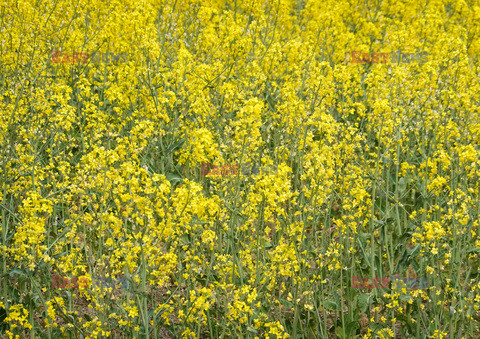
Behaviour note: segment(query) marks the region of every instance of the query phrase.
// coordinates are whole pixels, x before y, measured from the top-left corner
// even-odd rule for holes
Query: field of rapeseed
[[[480,4],[473,0],[324,0],[206,1],[190,0],[80,0],[66,1],[0,0],[0,337],[11,338],[480,338],[480,78]]]

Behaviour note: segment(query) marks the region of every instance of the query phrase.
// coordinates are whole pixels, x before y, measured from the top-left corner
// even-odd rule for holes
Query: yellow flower
[[[91,276],[88,274],[77,277],[79,278],[78,279],[78,284],[80,291],[84,290],[90,286],[92,282]]]

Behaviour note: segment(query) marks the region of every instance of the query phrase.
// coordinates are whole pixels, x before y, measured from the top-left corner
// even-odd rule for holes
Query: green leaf
[[[345,338],[343,334],[343,327],[336,327],[335,329],[335,333],[338,339],[339,338],[343,338],[341,339]]]
[[[336,311],[338,310],[338,306],[337,303],[331,300],[325,300],[323,304],[326,309],[332,311]]]
[[[172,153],[174,152],[181,147],[185,143],[186,139],[184,138],[182,138],[170,145],[167,149],[167,153]]]
[[[406,190],[407,182],[403,176],[401,179],[400,177],[398,184],[398,188],[399,192],[402,192]]]
[[[413,268],[416,272],[419,272],[420,270],[420,266],[416,260],[414,258],[411,263]]]
[[[407,249],[407,254],[408,252],[409,257],[415,257],[418,253],[420,250],[420,244],[418,244],[412,249]]]
[[[371,323],[370,327],[374,333],[376,333],[381,330],[383,329],[383,325],[380,323]]]
[[[385,225],[387,223],[384,221],[378,220],[374,218],[371,219],[376,223],[377,223],[381,225]]]
[[[168,173],[165,175],[168,181],[172,183],[182,182],[183,180],[179,175],[172,173]]]
[[[68,250],[66,251],[65,251],[61,253],[53,255],[52,258],[56,258],[55,259],[63,256],[67,254],[68,254]]]
[[[280,301],[284,307],[285,306],[287,308],[291,308],[295,305],[293,303],[289,301],[284,299],[280,299]]]
[[[20,269],[16,268],[15,268],[11,270],[10,269],[9,275],[12,276],[15,274],[18,274],[23,276],[27,276],[27,274]]]
[[[358,296],[358,305],[362,313],[366,313],[366,311],[368,307],[372,302],[373,304],[373,298],[368,294],[364,293]]]
[[[0,243],[3,245],[4,245],[8,243],[11,238],[15,235],[15,232],[11,232],[9,233],[8,233],[6,237],[6,241],[5,244],[3,243],[3,239],[0,239]]]
[[[359,327],[359,325],[358,321],[350,321],[345,327],[345,331],[347,338],[354,338],[357,336],[353,336],[353,335],[358,327]]]

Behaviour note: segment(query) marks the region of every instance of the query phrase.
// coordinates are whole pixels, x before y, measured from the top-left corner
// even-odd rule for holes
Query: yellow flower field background
[[[480,334],[480,215],[480,78],[480,4],[471,0],[289,1],[88,0],[60,1],[4,0],[0,2],[0,218],[1,226],[0,335],[11,338],[416,338],[478,338]],[[234,168],[249,164],[261,169],[256,173],[202,173],[203,165]],[[371,62],[397,52],[425,56],[397,62]],[[425,281],[427,286],[406,286],[404,280],[389,280],[392,275]],[[362,56],[362,62],[352,62],[353,52]],[[375,55],[369,62],[363,55]]]

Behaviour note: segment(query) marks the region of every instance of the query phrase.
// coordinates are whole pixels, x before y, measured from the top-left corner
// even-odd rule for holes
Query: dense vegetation
[[[356,338],[480,338],[480,217],[480,115],[479,104],[480,6],[473,0],[290,1],[104,0],[50,1],[0,1],[0,249],[0,333],[11,338],[132,338],[261,338]]]

